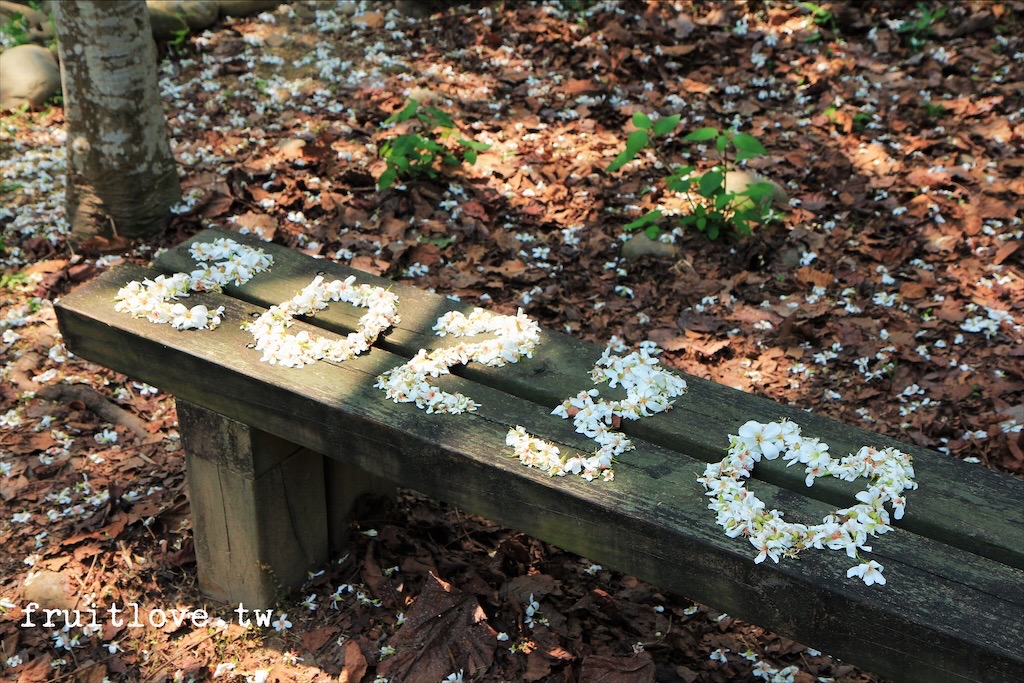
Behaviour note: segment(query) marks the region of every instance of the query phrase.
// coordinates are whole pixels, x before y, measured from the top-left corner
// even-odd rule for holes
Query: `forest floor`
[[[477,598],[502,639],[488,671],[451,672],[450,680],[866,681],[879,679],[814,650],[411,492],[367,502],[358,512],[353,547],[282,604],[271,626],[244,628],[229,608],[204,601],[197,589],[182,453],[170,396],[67,354],[55,326],[52,301],[119,261],[140,261],[210,224],[257,232],[276,242],[506,313],[520,307],[543,324],[603,344],[610,336],[661,343],[668,366],[1019,476],[1024,474],[1024,281],[1021,266],[1024,118],[1024,2],[832,3],[828,17],[787,3],[593,2],[474,3],[420,19],[402,16],[388,3],[294,3],[259,17],[226,22],[162,51],[160,81],[186,196],[166,235],[149,245],[94,241],[71,253],[63,211],[63,113],[59,106],[0,118],[3,241],[0,446],[0,678],[20,681],[375,680],[390,670],[389,653],[405,649],[396,632],[406,613],[442,579]],[[624,225],[656,207],[672,208],[680,197],[664,190],[662,159],[710,169],[716,155],[682,135],[706,125],[749,133],[768,150],[747,165],[784,187],[788,196],[776,219],[742,239],[662,226],[674,255],[623,256]],[[447,111],[465,137],[491,144],[475,161],[378,192],[379,147],[400,132],[380,124],[411,95]],[[102,618],[98,629],[19,628],[29,597],[57,605],[140,605],[143,621],[158,610],[207,608],[216,626],[119,627]],[[682,117],[657,156],[646,151],[615,174],[604,170],[625,145],[634,113]],[[525,623],[530,594],[548,623]],[[412,664],[403,680],[425,681]]]

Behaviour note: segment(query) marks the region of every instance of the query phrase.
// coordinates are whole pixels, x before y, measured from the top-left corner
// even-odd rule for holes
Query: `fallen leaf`
[[[353,640],[348,640],[345,645],[343,654],[344,662],[342,671],[338,678],[339,683],[358,683],[366,673],[368,667],[368,663],[366,658],[363,654],[357,641]]]
[[[994,265],[998,265],[1002,263],[1010,256],[1017,251],[1020,246],[1020,241],[1015,241],[1013,242],[1009,242],[1005,244],[997,250],[992,262]]]
[[[497,645],[497,633],[486,623],[486,616],[475,597],[460,591],[431,574],[424,589],[406,615],[405,623],[388,641],[398,652],[385,660],[377,667],[377,675],[407,683],[436,683],[443,680],[454,671],[463,670],[469,675],[488,669],[493,661]]]
[[[610,656],[592,655],[584,658],[578,683],[652,683],[655,679],[655,665],[649,653],[643,652],[632,656]]]

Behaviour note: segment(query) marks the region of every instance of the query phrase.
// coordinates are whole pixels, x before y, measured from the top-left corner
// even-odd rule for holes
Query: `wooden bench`
[[[510,426],[521,425],[566,449],[591,452],[595,445],[550,411],[566,398],[593,386],[588,374],[603,348],[546,330],[533,357],[499,369],[470,364],[438,383],[479,401],[477,413],[430,415],[411,404],[395,404],[374,386],[377,376],[425,349],[449,345],[430,330],[442,312],[469,309],[463,304],[233,233],[206,230],[191,241],[227,236],[273,254],[273,268],[219,294],[193,294],[189,302],[225,307],[224,323],[214,331],[179,331],[114,311],[115,292],[128,281],[195,268],[185,244],[158,256],[151,269],[125,265],[102,275],[57,303],[64,343],[78,355],[174,394],[187,461],[200,587],[211,598],[263,608],[298,585],[344,541],[346,516],[357,494],[398,484],[419,491],[795,639],[887,677],[909,681],[1018,681],[1024,664],[1024,481],[696,378],[672,411],[622,425],[638,448],[620,457],[613,482],[554,476],[520,465],[504,442]],[[766,421],[790,418],[841,456],[865,445],[896,446],[913,456],[920,490],[909,492],[906,515],[891,532],[872,540],[872,556],[884,563],[887,586],[869,586],[845,573],[851,563],[844,553],[808,550],[797,559],[755,564],[749,541],[725,536],[696,477],[725,454],[728,439],[747,419]],[[399,296],[400,325],[387,332],[370,352],[341,363],[320,362],[298,369],[263,363],[241,323],[294,296],[319,272],[331,279],[356,274],[358,281],[388,287]],[[793,519],[817,520],[836,508],[850,505],[861,486],[823,477],[808,489],[802,470],[776,460],[754,468],[758,496]],[[293,328],[338,334],[350,333],[365,310],[338,302]]]

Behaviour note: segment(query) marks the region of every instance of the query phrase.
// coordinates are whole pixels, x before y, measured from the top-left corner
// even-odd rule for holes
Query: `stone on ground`
[[[674,244],[649,239],[646,234],[641,231],[632,235],[630,239],[623,244],[621,252],[623,257],[629,261],[634,261],[644,256],[653,256],[657,258],[676,258],[678,254],[678,247]]]
[[[219,0],[220,16],[243,17],[253,16],[268,11],[273,11],[280,4],[280,0]]]
[[[192,32],[202,31],[212,25],[217,20],[219,9],[219,4],[217,0],[147,0],[152,30],[155,38],[159,40],[169,40],[174,38],[178,32],[186,28]]]
[[[58,91],[61,82],[57,59],[49,49],[33,44],[24,44],[9,49],[0,54],[0,110],[18,108],[26,104],[33,107],[40,107],[53,95]]]

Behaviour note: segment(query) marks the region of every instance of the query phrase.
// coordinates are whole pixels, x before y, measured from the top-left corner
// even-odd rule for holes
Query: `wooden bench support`
[[[343,550],[348,535],[351,517],[355,502],[363,495],[393,496],[397,491],[395,484],[352,465],[330,458],[323,458],[326,488],[326,512],[328,529],[329,547],[332,552]]]
[[[325,562],[331,550],[341,547],[348,525],[348,518],[356,499],[363,493],[388,491],[387,483],[354,467],[326,459],[319,454],[181,399],[177,403],[180,430],[186,453],[200,589],[207,597],[232,604],[237,603],[256,609],[269,608],[285,593],[306,582],[308,570]]]

